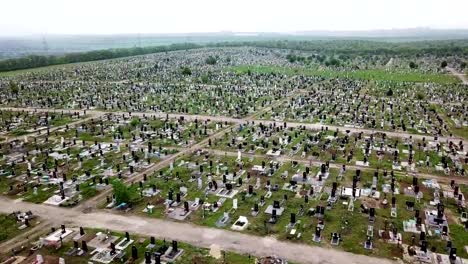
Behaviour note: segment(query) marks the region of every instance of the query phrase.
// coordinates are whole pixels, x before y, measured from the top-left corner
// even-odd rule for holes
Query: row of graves
[[[325,243],[358,253],[372,252],[385,257],[402,256],[404,245],[410,242],[408,226],[433,226],[436,220],[432,219],[437,203],[429,198],[442,186],[434,180],[422,180],[415,176],[412,181],[399,172],[380,170],[373,172],[357,170],[348,170],[345,165],[340,169],[330,168],[330,163],[324,163],[319,167],[311,167],[294,161],[285,163],[251,157],[216,156],[200,150],[189,156],[178,160],[138,184],[138,188],[145,197],[137,206],[137,214],[166,218],[261,235],[276,234],[285,239],[291,239],[309,243]],[[426,235],[431,237],[426,241],[437,246],[444,237],[450,237],[449,225],[454,224],[446,218],[445,222]],[[453,189],[446,190],[443,196],[459,205],[460,217],[466,217],[464,209],[465,199],[458,185],[453,184]],[[457,247],[462,257],[467,254],[461,245],[464,241],[456,236],[452,242],[453,248]],[[435,248],[432,252],[443,257],[444,250]]]
[[[197,254],[197,248],[186,244],[182,244],[177,241],[168,242],[164,239],[159,241],[154,237],[149,238],[136,236],[131,236],[127,231],[123,234],[109,231],[99,231],[92,229],[85,229],[82,227],[68,227],[62,225],[57,229],[52,227],[50,231],[44,230],[38,232],[42,234],[37,241],[33,241],[28,244],[23,242],[23,246],[13,250],[12,255],[2,257],[6,263],[33,263],[37,264],[56,263],[64,264],[69,262],[72,263],[101,263],[105,264],[114,263],[130,263],[153,264],[173,263],[189,259]],[[185,253],[185,247],[189,252]]]
[[[0,140],[4,140],[12,137],[26,135],[34,132],[45,133],[51,128],[64,125],[79,120],[86,116],[82,113],[78,112],[66,112],[62,111],[52,112],[24,111],[16,111],[0,110]]]
[[[336,79],[331,81],[327,80],[321,83],[316,83],[308,94],[300,94],[268,113],[263,114],[261,118],[279,121],[295,121],[311,123],[318,123],[357,128],[366,128],[431,135],[447,136],[452,134],[450,122],[443,113],[439,113],[426,101],[415,100],[404,93],[390,97],[379,94],[372,95],[373,92],[361,94],[363,83],[358,81]]]
[[[127,178],[149,168],[151,164],[177,151],[161,147],[152,149],[151,144],[147,146],[140,145],[134,142],[122,141],[110,142],[102,141],[97,139],[93,142],[77,139],[76,137],[66,138],[59,135],[70,132],[71,128],[65,127],[59,131],[55,131],[39,137],[26,138],[1,145],[2,157],[0,164],[0,180],[3,194],[15,198],[20,198],[26,201],[61,206],[72,206],[83,200],[87,199],[108,188],[114,178]]]
[[[106,114],[104,117],[84,123],[73,129],[61,131],[60,135],[88,141],[100,141],[113,142],[116,144],[121,144],[126,142],[134,145],[147,146],[152,151],[147,154],[158,154],[157,147],[187,147],[205,138],[226,126],[228,123],[218,123],[205,120],[203,121],[199,120],[187,121],[182,117],[178,119],[161,118],[154,115],[132,116],[132,113],[125,113],[120,115],[114,114]]]
[[[30,211],[25,212],[19,211],[15,211],[10,214],[6,215],[0,213],[0,242],[4,243],[3,242],[16,236],[28,231],[31,228],[41,223],[40,219]]]
[[[267,125],[260,123],[249,122],[230,129],[230,133],[226,132],[224,137],[209,142],[209,147],[221,150],[252,154],[260,154],[275,158],[282,156],[306,160],[311,158],[324,162],[329,161],[337,163],[399,171],[432,173],[436,174],[465,176],[468,165],[468,153],[462,141],[456,142],[451,141],[447,142],[438,140],[439,137],[415,139],[411,136],[405,139],[388,137],[385,133],[364,134],[360,133],[352,133],[348,130],[342,131],[337,130],[331,131],[325,125],[319,130],[308,130],[304,126],[296,127],[287,127],[286,123],[271,123]]]

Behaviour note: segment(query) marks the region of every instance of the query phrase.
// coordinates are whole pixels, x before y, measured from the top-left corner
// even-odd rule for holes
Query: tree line
[[[222,42],[202,44],[184,43],[161,46],[140,47],[100,50],[52,56],[45,56],[33,55],[0,61],[0,72],[1,72],[71,63],[101,60],[118,58],[139,55],[180,50],[186,50],[207,47],[236,47],[243,46],[299,50],[313,52],[322,59],[324,54],[339,54],[348,58],[354,56],[362,56],[367,57],[375,55],[392,56],[398,55],[415,56],[423,56],[429,54],[436,56],[442,56],[457,55],[464,56],[468,55],[468,41],[464,40],[428,41],[398,42],[390,42],[363,40],[336,40],[312,40],[302,41],[280,40],[239,42]],[[298,61],[305,58],[290,56],[287,60],[294,61]],[[206,59],[208,64],[216,64],[216,57]],[[337,63],[337,61],[328,61],[332,65]]]
[[[141,55],[164,52],[193,49],[202,47],[201,45],[190,43],[182,43],[180,44],[174,44],[163,46],[139,47],[129,48],[111,49],[74,53],[70,53],[62,55],[48,56],[31,55],[24,57],[4,60],[0,61],[0,72],[10,71],[33,68],[55,65],[83,62],[119,58],[131,56]]]

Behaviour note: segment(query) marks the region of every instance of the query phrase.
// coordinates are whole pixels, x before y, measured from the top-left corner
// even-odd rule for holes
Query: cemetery
[[[455,182],[449,184],[405,175],[401,172],[376,170],[372,172],[367,170],[336,169],[326,165],[309,167],[307,163],[279,162],[266,156],[262,158],[246,155],[239,158],[213,154],[200,150],[188,156],[184,156],[167,167],[128,188],[133,192],[132,210],[127,212],[138,215],[192,223],[260,235],[274,235],[282,239],[322,246],[331,246],[362,254],[374,254],[386,257],[403,257],[408,248],[416,248],[418,240],[430,244],[434,253],[444,253],[447,240],[454,247],[464,248],[466,239],[465,222],[458,220],[465,210],[465,199],[461,189],[467,189],[466,185],[460,185]],[[461,232],[461,237],[448,235],[452,228]],[[153,189],[153,195],[141,195],[141,190]],[[439,210],[450,208],[451,218]],[[114,191],[114,198],[124,196],[118,191]],[[424,238],[414,239],[424,232],[428,235]],[[458,256],[466,256],[467,252],[457,251]]]
[[[374,258],[398,259],[408,263],[461,263],[468,261],[468,211],[466,206],[468,158],[468,89],[446,69],[439,67],[442,59],[454,64],[458,59],[450,55],[408,54],[391,57],[387,54],[334,56],[315,50],[233,45],[224,47],[208,47],[164,52],[0,74],[0,201],[14,201],[18,206],[35,205],[43,211],[59,209],[83,216],[93,211],[108,216],[188,224],[230,234],[242,234],[335,252],[349,252]],[[256,259],[246,255],[198,247],[170,238],[164,239],[133,234],[131,225],[126,233],[70,226],[64,220],[64,225],[44,228],[19,250],[1,257],[1,263],[292,263],[281,256],[266,256]],[[39,224],[34,211],[2,216],[0,242],[16,237]]]

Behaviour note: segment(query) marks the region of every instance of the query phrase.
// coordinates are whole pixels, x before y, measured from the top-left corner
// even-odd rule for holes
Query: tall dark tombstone
[[[174,252],[178,252],[178,242],[175,240],[173,240],[172,243],[172,251]]]
[[[85,252],[89,251],[88,250],[87,243],[85,240],[82,240],[82,242],[81,249]]]
[[[155,253],[154,257],[155,255],[155,264],[161,264],[161,254],[159,253]]]
[[[151,258],[151,253],[147,251],[145,253],[145,264],[150,264],[152,263]]]
[[[450,253],[449,257],[451,262],[455,261],[457,257],[456,254],[457,250],[458,249],[453,247],[451,248],[450,249]]]
[[[133,245],[131,249],[131,251],[132,259],[134,260],[138,259],[138,253],[137,249],[135,245]]]
[[[112,242],[110,244],[111,251],[110,254],[112,255],[116,254],[115,244]]]
[[[290,222],[291,224],[295,224],[296,222],[296,214],[295,213],[291,213]]]

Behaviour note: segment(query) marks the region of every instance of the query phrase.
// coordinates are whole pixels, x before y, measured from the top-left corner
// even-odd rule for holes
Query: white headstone
[[[64,137],[61,137],[61,143],[59,144],[63,145],[64,141]]]
[[[233,199],[233,209],[237,209],[238,208],[237,199]]]
[[[43,259],[42,255],[38,254],[37,256],[36,254],[36,262],[37,264],[41,264],[44,263],[44,259]]]
[[[59,264],[65,264],[65,259],[63,258],[59,258]]]
[[[241,152],[242,151],[238,150],[237,157],[238,160],[241,160]]]
[[[197,180],[198,184],[198,189],[202,189],[203,185],[202,183],[202,179],[200,176]]]

